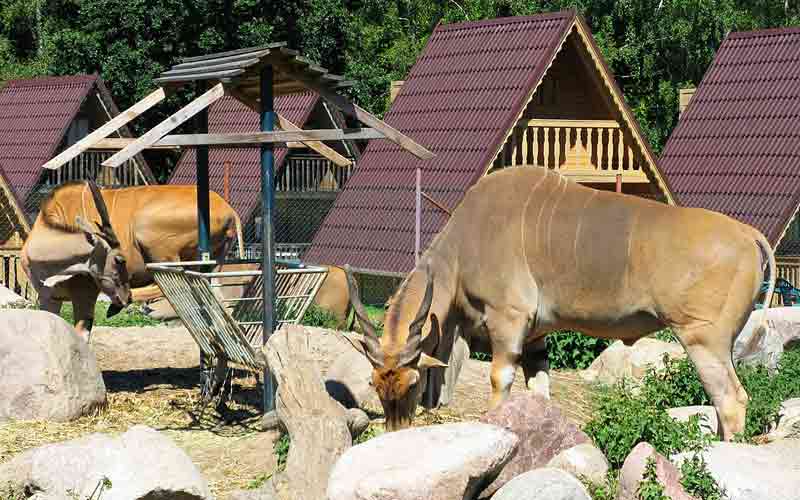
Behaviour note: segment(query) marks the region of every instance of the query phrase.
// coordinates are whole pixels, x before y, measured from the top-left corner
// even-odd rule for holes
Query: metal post
[[[197,199],[198,221],[198,248],[200,260],[210,260],[210,217],[208,155],[208,146],[197,146],[196,151],[197,177]],[[204,134],[208,132],[208,114],[207,108],[200,111],[197,115],[197,133]],[[197,88],[198,94],[205,93],[205,83],[199,83]]]
[[[265,346],[276,325],[275,316],[275,300],[274,291],[275,281],[274,242],[274,166],[273,145],[269,143],[261,144],[261,162],[262,228],[262,262],[263,292],[263,343]],[[271,65],[267,65],[261,70],[260,81],[260,100],[261,104],[260,129],[263,132],[273,131],[275,118],[273,96],[273,69]],[[263,401],[264,412],[274,411],[275,403],[276,383],[268,367],[264,374]]]
[[[421,240],[421,168],[416,168],[416,182],[415,205],[415,266],[419,263]]]

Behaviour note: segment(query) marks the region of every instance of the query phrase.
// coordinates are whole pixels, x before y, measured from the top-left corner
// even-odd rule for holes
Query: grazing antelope
[[[544,168],[511,168],[485,177],[469,190],[451,218],[389,302],[383,336],[378,338],[360,301],[356,283],[347,268],[351,300],[364,333],[360,346],[374,368],[371,379],[384,407],[388,430],[409,426],[423,393],[435,395],[425,402],[428,407],[437,404],[436,392],[441,386],[441,373],[457,335],[490,343],[492,352],[490,408],[494,408],[508,397],[519,364],[527,382],[547,366],[544,336],[555,329],[574,329],[596,337],[619,339],[629,343],[665,327],[672,328],[694,363],[719,415],[724,440],[743,430],[748,397],[736,375],[731,356],[732,344],[751,312],[763,280],[764,267],[769,266],[769,286],[764,303],[767,308],[774,290],[775,258],[767,239],[756,229],[721,214],[701,209],[675,207],[638,197],[592,189],[570,181],[558,173]]]
[[[112,316],[132,301],[140,301],[160,295],[151,273],[145,267],[147,263],[196,260],[198,243],[197,192],[195,186],[157,185],[100,190],[94,183],[76,182],[59,186],[42,202],[39,214],[22,250],[23,265],[39,295],[41,308],[58,312],[63,300],[71,300],[75,310],[76,329],[88,336],[92,326],[95,303],[101,291],[112,299],[108,314]],[[214,192],[210,194],[210,230],[212,257],[222,259],[237,238],[241,255],[243,251],[240,219],[233,208]],[[103,253],[114,256],[114,265],[94,261]],[[95,231],[88,221],[97,217],[101,220]]]

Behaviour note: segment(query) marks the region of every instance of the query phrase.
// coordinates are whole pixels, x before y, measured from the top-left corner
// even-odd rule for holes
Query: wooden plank
[[[245,69],[250,66],[258,63],[259,59],[255,58],[255,59],[252,58],[241,61],[227,62],[221,64],[209,65],[204,65],[199,67],[195,67],[172,69],[161,74],[160,78],[193,74],[200,72],[211,72],[212,69],[215,72],[238,69]]]
[[[379,131],[388,139],[419,158],[427,160],[436,157],[433,153],[402,133],[355,104],[350,102],[344,97],[336,93],[314,79],[285,67],[281,66],[279,70],[302,84],[309,89],[316,92],[334,106],[346,114]]]
[[[325,140],[363,140],[383,138],[383,134],[375,129],[323,129],[321,130],[310,130],[263,132],[231,134],[190,134],[170,135],[158,140],[155,144],[163,146],[167,145],[176,146],[198,146],[202,145],[215,146],[230,146],[255,145],[269,143],[303,142]]]
[[[104,139],[137,117],[144,112],[163,100],[166,96],[164,89],[159,88],[91,133],[81,140],[74,144],[52,159],[43,165],[43,168],[52,169],[56,169],[78,156],[99,140]]]
[[[106,138],[100,140],[89,147],[88,150],[118,150],[123,149],[135,141],[137,138]],[[176,146],[162,146],[152,145],[146,149],[180,149]]]
[[[162,137],[204,109],[224,95],[224,89],[221,83],[220,83],[154,127],[131,144],[102,163],[103,166],[115,168],[150,146],[156,143]]]
[[[582,120],[560,119],[541,119],[536,118],[532,119],[524,119],[519,121],[516,127],[547,127],[554,128],[558,127],[567,128],[605,128],[616,129],[620,128],[620,123],[614,120]]]
[[[191,82],[205,80],[218,80],[229,79],[239,75],[245,73],[245,69],[235,69],[237,70],[215,71],[203,73],[197,73],[178,76],[166,77],[158,78],[153,81],[159,84]]]

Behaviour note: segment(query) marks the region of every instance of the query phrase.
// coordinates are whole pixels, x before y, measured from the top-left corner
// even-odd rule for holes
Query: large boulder
[[[764,313],[764,309],[759,309],[752,312],[745,325],[734,343],[733,354],[734,363],[766,366],[771,371],[775,370],[784,349],[800,340],[800,307],[778,307],[767,309],[767,333],[758,329]]]
[[[591,443],[583,443],[561,451],[547,463],[547,467],[560,469],[565,471],[580,479],[584,478],[594,484],[600,485],[606,483],[607,475],[609,468],[609,464],[605,456],[602,451]]]
[[[117,438],[102,434],[94,434],[70,441],[43,446],[23,453],[0,466],[0,484],[10,483],[13,488],[39,492],[38,498],[65,500],[69,498],[67,492],[71,489],[78,498],[89,498],[93,491],[104,478],[110,480],[111,488],[102,492],[102,500],[144,500],[167,499],[193,500],[213,498],[206,481],[186,454],[169,439],[156,431],[144,426],[134,426]]]
[[[773,425],[767,437],[770,441],[787,438],[795,438],[800,437],[800,398],[793,398],[782,402],[777,420]]]
[[[365,356],[354,348],[350,347],[339,354],[337,358],[330,367],[324,381],[327,392],[336,400],[340,402],[346,408],[361,408],[368,411],[380,411],[382,407],[378,396],[371,383],[373,368]]]
[[[492,500],[591,500],[590,495],[586,488],[579,480],[562,470],[553,468],[543,468],[530,471],[516,477],[506,484],[492,496]]]
[[[382,435],[347,450],[338,460],[329,479],[327,497],[331,500],[460,500],[473,498],[494,479],[514,453],[518,439],[513,433],[492,425],[465,422],[460,423],[411,428]]]
[[[686,492],[680,482],[682,477],[678,468],[662,455],[657,452],[649,443],[641,442],[630,453],[624,462],[620,473],[617,500],[638,500],[638,491],[640,483],[644,477],[645,470],[648,459],[652,458],[655,462],[656,470],[656,479],[663,488],[665,496],[673,500],[693,500],[694,498]]]
[[[590,442],[590,438],[577,427],[573,422],[569,421],[559,408],[552,402],[529,392],[515,393],[501,405],[483,415],[479,421],[509,430],[519,437],[519,443],[517,453],[497,478],[483,493],[484,497],[489,496],[514,477],[531,470],[546,466],[551,459],[561,452],[579,444]]]
[[[705,434],[718,435],[719,422],[716,410],[713,406],[705,406],[699,405],[697,406],[688,406],[668,409],[667,411],[670,417],[680,422],[687,422],[693,415],[699,415],[699,424],[701,432]]]
[[[11,290],[3,286],[0,286],[0,308],[23,308],[29,305],[29,302]]]
[[[613,343],[596,358],[587,370],[582,373],[583,378],[588,381],[594,381],[606,384],[613,384],[624,378],[641,379],[651,367],[659,370],[664,367],[663,359],[665,354],[671,359],[679,359],[686,356],[684,349],[679,343],[663,341],[648,337],[644,337],[635,342],[632,346],[627,346],[620,340]]]
[[[702,453],[709,471],[721,488],[726,490],[728,498],[739,500],[782,500],[797,499],[800,491],[800,440],[787,439],[759,446],[749,444],[726,442],[714,442]],[[691,452],[675,455],[672,461],[678,465],[692,456]]]
[[[0,310],[0,415],[0,419],[68,421],[90,413],[106,404],[106,389],[94,355],[85,341],[60,317],[44,311],[17,309]]]

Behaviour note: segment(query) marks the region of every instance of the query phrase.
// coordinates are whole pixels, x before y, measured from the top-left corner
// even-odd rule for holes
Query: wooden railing
[[[103,187],[121,187],[141,185],[147,185],[146,179],[139,169],[135,161],[131,160],[116,168],[102,167],[102,163],[115,153],[111,151],[86,151],[71,160],[56,170],[49,170],[45,176],[44,185],[52,187],[71,181],[94,179]]]
[[[777,273],[777,277],[785,279],[794,286],[800,288],[800,257],[776,257]]]
[[[23,298],[32,302],[36,301],[36,293],[31,286],[27,275],[22,267],[19,251],[0,251],[0,284]]]
[[[338,191],[342,189],[352,173],[353,165],[345,167],[339,167],[325,158],[309,155],[294,155],[286,160],[281,174],[276,183],[276,190],[280,192],[322,192]]]
[[[608,180],[618,174],[624,174],[627,180],[636,180],[639,176],[644,183],[646,179],[641,169],[642,160],[618,122],[611,120],[526,119],[519,122],[497,159],[494,166],[500,168],[511,166],[543,166],[553,169],[563,170],[565,175],[577,177],[586,177],[587,182]]]

